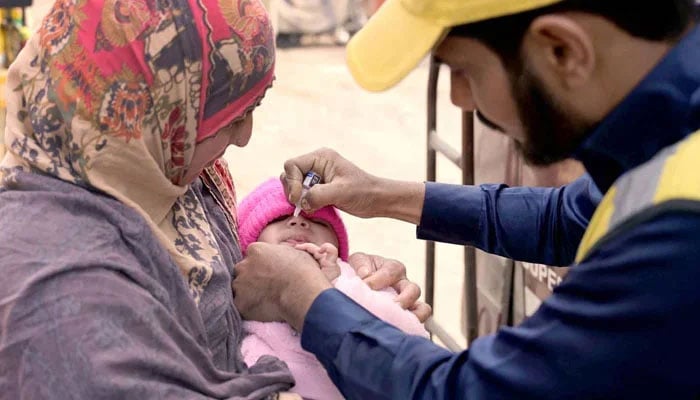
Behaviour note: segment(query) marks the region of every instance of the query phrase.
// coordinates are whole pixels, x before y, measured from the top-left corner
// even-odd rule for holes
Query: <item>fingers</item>
[[[341,271],[339,265],[337,262],[333,263],[327,263],[325,262],[321,263],[321,270],[328,280],[329,282],[333,282],[336,279],[341,275]]]
[[[421,294],[421,290],[419,286],[406,279],[402,279],[396,284],[392,286],[398,293],[396,300],[402,308],[410,311],[418,318],[421,323],[424,323],[432,314],[432,307],[426,303],[419,301],[418,300]]]
[[[311,243],[306,243],[295,245],[296,249],[304,251],[312,255],[317,260],[322,270],[329,268],[335,269],[337,267],[338,253],[338,249],[333,244],[325,243],[321,246]],[[328,279],[331,280],[338,276],[334,272],[330,274],[335,277]]]
[[[411,309],[418,301],[420,297],[421,293],[420,287],[406,279],[403,279],[398,282],[392,286],[396,291],[398,295],[395,300],[400,304],[402,308],[407,309]]]
[[[321,251],[326,254],[328,258],[333,260],[337,260],[338,256],[338,251],[337,247],[330,243],[324,243],[320,248]]]
[[[248,257],[237,263],[234,268],[235,276],[231,284],[236,308],[245,319],[255,319],[260,313],[260,305],[262,304],[258,290],[250,290],[255,284],[254,276],[256,272],[256,268],[255,259],[265,252],[265,243],[252,243],[248,248]]]
[[[406,268],[402,263],[396,260],[382,258],[378,256],[370,256],[376,259],[372,262],[379,267],[376,271],[363,280],[374,290],[379,290],[393,286],[402,280],[406,279]]]
[[[285,171],[280,176],[280,180],[283,186],[286,197],[290,203],[295,204],[297,199],[300,197],[302,188],[302,181],[294,177],[294,178],[289,177]],[[285,166],[286,169],[286,163]]]
[[[414,306],[410,311],[418,318],[421,323],[425,323],[432,314],[432,310],[431,306],[426,303],[422,302],[417,302]]]
[[[284,172],[280,177],[289,201],[294,204],[300,199],[304,175],[309,171],[313,171],[321,176],[323,182],[329,183],[333,180],[332,171],[333,161],[339,157],[338,153],[330,149],[323,148],[310,153],[287,160],[284,164]]]
[[[398,292],[396,300],[400,305],[401,307],[410,311],[418,318],[421,323],[424,323],[432,314],[432,307],[426,303],[419,301],[418,300],[421,294],[421,290],[419,286],[411,282],[407,279],[402,279],[392,287]]]
[[[326,274],[328,276],[333,276],[328,279],[331,281],[339,276],[340,272],[340,269],[338,265],[338,251],[337,247],[332,244],[328,243],[324,243],[321,247],[320,253],[322,254],[322,259],[319,260],[322,269]],[[325,272],[325,270],[330,268],[334,271],[331,273]]]
[[[301,195],[302,185],[304,175],[310,168],[309,163],[313,163],[307,155],[288,160],[284,164],[284,172],[281,174],[280,179],[284,188],[288,200],[292,203],[296,203]]]
[[[313,243],[305,243],[301,244],[298,244],[294,246],[296,249],[300,250],[305,251],[313,256],[317,260],[322,256],[321,252],[322,248]]]
[[[323,291],[332,287],[325,275],[319,268],[319,264],[307,253],[287,246],[263,243],[253,243],[248,246],[246,258],[234,267],[236,275],[232,282],[235,304],[241,307],[241,314],[245,319],[264,322],[273,321],[285,321],[299,330],[303,324],[305,315],[314,299]]]
[[[388,259],[381,257],[358,252],[351,255],[348,260],[351,266],[355,269],[357,274],[374,290],[380,290],[389,287],[393,287],[398,294],[396,300],[402,308],[409,310],[416,315],[421,322],[425,322],[432,314],[432,309],[428,304],[418,301],[421,294],[421,290],[419,286],[409,281],[406,277],[406,268],[404,264],[396,260]]]
[[[339,192],[343,188],[335,184],[327,183],[321,183],[311,187],[303,198],[300,205],[306,213],[312,213],[328,205],[334,205],[339,196]]]
[[[236,308],[244,319],[248,319],[255,314],[255,306],[258,299],[255,297],[251,297],[251,294],[247,291],[247,287],[245,285],[241,285],[241,281],[245,279],[248,271],[247,269],[248,265],[245,260],[236,265],[235,270],[236,276],[232,282],[233,300]]]
[[[355,270],[358,276],[362,279],[367,277],[376,271],[376,265],[373,258],[366,254],[361,252],[357,252],[349,256],[348,262]]]

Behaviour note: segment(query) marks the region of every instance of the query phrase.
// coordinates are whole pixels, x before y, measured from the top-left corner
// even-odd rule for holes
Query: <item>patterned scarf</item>
[[[106,193],[141,213],[186,278],[194,300],[198,301],[212,274],[212,263],[221,261],[219,250],[199,198],[189,186],[178,183],[186,171],[196,145],[222,128],[240,119],[257,106],[273,79],[275,58],[272,29],[265,10],[259,0],[58,0],[9,71],[6,141],[8,151],[0,166],[0,185],[12,188],[14,171],[19,170],[49,175],[74,184]],[[235,225],[233,187],[225,165],[219,162],[203,174],[224,199],[220,202]]]

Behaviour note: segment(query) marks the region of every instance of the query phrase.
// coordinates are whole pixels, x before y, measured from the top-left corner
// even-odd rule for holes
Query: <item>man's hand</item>
[[[389,287],[394,288],[398,294],[397,301],[403,308],[408,310],[415,314],[421,322],[425,322],[431,315],[432,311],[431,307],[427,304],[418,300],[421,293],[420,287],[407,279],[405,266],[399,261],[378,256],[361,253],[354,253],[349,258],[348,262],[356,271],[359,277],[363,279],[373,290],[380,290]]]
[[[252,243],[247,250],[247,257],[235,266],[235,277],[232,284],[235,305],[244,319],[259,321],[285,321],[298,331],[301,331],[306,313],[317,296],[323,291],[332,287],[316,261],[307,253],[287,246],[262,243]]]
[[[377,217],[385,217],[399,219],[419,225],[425,193],[424,183],[401,182],[376,177],[366,172],[330,149],[322,149],[288,160],[284,165],[285,171],[280,178],[290,202],[296,203],[301,196],[303,177],[309,170],[321,175],[322,183],[314,185],[300,202],[302,207],[308,214],[328,205],[333,205],[337,208],[353,215],[364,218]]]
[[[338,263],[338,249],[333,244],[325,243],[321,246],[311,243],[303,243],[295,246],[296,249],[305,251],[314,257],[315,260],[319,263],[320,267],[330,282],[332,282],[339,277],[341,272]]]
[[[368,195],[379,185],[379,178],[372,176],[341,156],[335,151],[328,149],[321,149],[311,153],[289,160],[284,165],[285,172],[281,176],[281,180],[290,201],[295,204],[301,195],[302,182],[307,171],[313,171],[321,176],[323,182],[314,186],[309,191],[302,202],[302,208],[307,212],[312,212],[331,204],[340,209],[354,215],[361,217],[371,217],[371,200]]]

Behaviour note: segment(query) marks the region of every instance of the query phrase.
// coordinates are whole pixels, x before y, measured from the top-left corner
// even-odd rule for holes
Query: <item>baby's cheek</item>
[[[339,242],[334,232],[333,233],[327,236],[325,241],[323,242],[325,243],[329,243],[336,247],[337,249],[339,246]]]
[[[263,242],[273,244],[281,244],[279,230],[275,223],[274,223],[265,227],[261,232],[258,238],[257,242]]]

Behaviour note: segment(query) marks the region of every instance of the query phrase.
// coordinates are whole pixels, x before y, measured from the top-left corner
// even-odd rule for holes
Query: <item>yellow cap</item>
[[[531,10],[558,3],[563,0],[387,0],[362,29],[352,38],[347,48],[347,63],[354,78],[364,88],[371,91],[382,91],[394,86],[408,74],[434,46],[438,43],[451,27]]]

